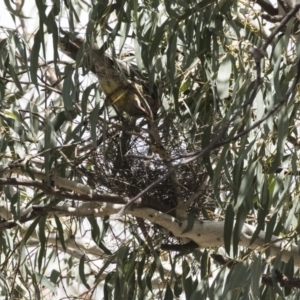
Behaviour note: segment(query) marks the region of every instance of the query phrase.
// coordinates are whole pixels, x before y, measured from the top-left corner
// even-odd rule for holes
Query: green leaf
[[[183,234],[188,232],[193,228],[196,216],[194,214],[190,213],[189,215],[188,213],[188,220],[186,228],[185,227],[182,233]]]
[[[24,247],[25,246],[28,239],[29,239],[36,228],[36,227],[40,220],[40,217],[39,217],[35,219],[32,224],[31,224],[26,232],[26,233],[23,239],[22,240],[21,245]]]
[[[277,218],[277,213],[275,213],[271,218],[267,225],[265,237],[265,242],[266,244],[270,242],[274,231]],[[270,251],[268,248],[266,252],[267,258],[269,254],[270,256]]]
[[[157,250],[151,249],[151,252],[153,256],[155,261],[154,260],[157,269],[158,269],[161,279],[165,278],[164,273],[164,269],[161,262],[160,257],[156,251]]]
[[[171,84],[172,89],[174,89],[175,85],[176,70],[175,65],[176,52],[177,42],[177,35],[175,30],[171,36],[170,35],[169,43],[167,51],[167,75]]]
[[[109,273],[106,277],[105,279],[104,286],[104,299],[112,299],[112,292],[114,285],[114,280],[113,280],[114,278],[113,273]]]
[[[235,217],[234,210],[231,204],[229,204],[226,209],[225,215],[224,230],[224,246],[226,251],[230,256],[230,249],[231,245],[232,235],[234,220]]]
[[[99,113],[99,109],[100,107],[98,102],[93,110],[90,115],[91,133],[92,140],[94,147],[97,147],[97,126]]]
[[[84,271],[84,269],[86,259],[84,254],[80,259],[79,266],[79,272],[80,278],[85,287],[90,290],[91,288],[88,284],[86,280],[86,275]]]
[[[178,276],[176,279],[175,283],[174,284],[174,296],[179,298],[182,292],[183,285],[182,282],[181,278]]]
[[[62,95],[64,103],[65,110],[68,111],[72,111],[74,110],[74,106],[73,103],[75,102],[75,98],[76,88],[73,82],[72,73],[73,70],[72,65],[68,65],[65,70],[65,72],[67,75],[64,81],[63,86]]]
[[[192,300],[196,300],[199,299],[202,293],[200,285],[198,284],[196,288],[197,289],[193,289],[193,292],[190,298],[188,299]]]
[[[101,268],[98,273],[95,277],[95,281],[97,282],[100,281],[101,276],[103,273],[116,258],[116,254],[111,255],[108,259],[107,258],[105,262]]]
[[[39,60],[39,56],[41,41],[41,34],[40,30],[38,30],[35,35],[34,39],[34,43],[32,47],[30,63],[31,66],[30,69],[31,82],[36,86],[37,92],[39,92],[38,82],[37,78],[38,64]]]
[[[38,266],[40,273],[41,271],[44,257],[46,253],[46,237],[45,233],[46,229],[45,230],[46,217],[42,216],[39,221],[39,227],[38,236],[39,234],[40,247],[38,259]]]
[[[152,292],[153,292],[152,285],[153,278],[154,272],[156,268],[156,264],[157,263],[153,262],[150,267],[147,271],[145,275],[144,274],[145,278],[145,282],[148,289]]]
[[[201,263],[200,261],[201,267],[201,278],[207,278],[205,277],[209,276],[210,270],[210,263],[209,254],[207,250],[206,250],[204,251],[203,252],[203,253],[201,257]]]
[[[164,300],[173,300],[174,298],[173,293],[171,289],[169,284],[167,284],[166,290],[164,298]]]
[[[36,272],[35,273],[36,281],[41,285],[46,287],[48,289],[54,293],[56,292],[56,288],[55,285],[44,276],[43,275]]]
[[[278,117],[278,137],[277,150],[275,158],[269,170],[270,173],[274,173],[281,164],[285,146],[287,138],[289,131],[289,122],[287,109],[284,106],[280,111]]]
[[[241,185],[240,183],[239,191],[236,203],[234,209],[236,211],[238,210],[240,206],[244,203],[245,205],[245,198],[249,197],[249,194],[252,196],[253,184],[254,173],[256,168],[256,163],[251,163],[253,164],[250,164],[246,172],[242,178]],[[251,197],[251,201],[249,205],[249,208],[252,208],[252,197]]]
[[[251,292],[253,299],[258,299],[260,294],[259,291],[260,285],[261,287],[262,268],[261,257],[259,256],[255,256],[251,268]]]
[[[137,274],[138,284],[141,289],[143,288],[143,283],[142,278],[144,274],[144,267],[145,265],[146,255],[143,255],[141,261],[138,262],[137,267]]]
[[[227,54],[223,59],[219,67],[216,83],[217,88],[217,92],[219,96],[220,99],[223,99],[229,97],[229,89],[231,73],[231,60]]]
[[[58,282],[59,277],[60,278],[61,273],[58,271],[54,269],[53,269],[50,276],[50,281],[55,284],[59,283]]]
[[[237,255],[238,251],[238,246],[240,238],[240,235],[244,224],[248,213],[248,211],[244,206],[240,206],[240,207],[236,215],[235,226],[234,225],[233,238],[233,245],[232,243],[233,248],[233,252],[235,256]]]
[[[192,286],[193,283],[192,280],[190,272],[190,268],[186,260],[184,258],[182,265],[182,280],[185,293],[186,299],[190,299],[191,296],[193,291]]]
[[[14,69],[12,65],[11,67],[11,64],[8,64],[8,69],[11,76],[13,78],[14,82],[19,90],[21,94],[22,93],[23,94],[24,92],[22,86]]]
[[[59,130],[65,122],[69,121],[73,121],[77,116],[77,114],[76,110],[72,110],[70,111],[62,111],[58,113],[52,121],[51,121],[55,132]]]
[[[61,244],[63,249],[64,249],[65,252],[66,250],[66,248],[64,236],[63,228],[59,218],[55,215],[54,216],[55,220],[57,229],[58,230],[58,234],[59,240]]]
[[[228,292],[229,292],[235,289],[240,289],[244,286],[246,285],[247,280],[248,276],[247,267],[245,262],[241,262],[237,264],[231,270],[229,276],[228,276],[226,281],[227,281],[224,292],[223,293],[223,297],[218,298],[220,299],[224,299]]]
[[[295,270],[294,258],[292,255],[291,257],[287,263],[284,269],[284,275],[288,277],[294,277],[294,268]],[[292,293],[292,289],[290,288],[285,288],[285,296],[287,296],[291,294]]]

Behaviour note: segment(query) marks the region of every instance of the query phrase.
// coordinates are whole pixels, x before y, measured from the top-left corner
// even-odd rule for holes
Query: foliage
[[[299,37],[295,32],[294,17],[296,10],[275,25],[261,17],[261,8],[251,2],[223,1],[150,1],[54,1],[50,2],[36,1],[32,7],[20,0],[15,5],[5,0],[5,6],[16,27],[12,29],[2,24],[0,47],[1,147],[1,244],[0,299],[47,299],[51,297],[81,299],[190,299],[295,298],[298,290],[281,287],[276,278],[277,270],[288,276],[298,276],[297,254],[286,260],[270,248],[280,236],[285,246],[298,245],[299,209],[298,156],[299,82]],[[158,92],[162,104],[156,116],[137,119],[118,111],[107,102],[109,95],[103,93],[91,66],[89,56],[96,42],[100,54],[110,54],[115,68],[124,76],[121,65],[128,66],[145,79],[150,93]],[[76,55],[76,62],[59,52],[59,41],[66,31],[79,34],[86,42]],[[210,255],[215,253],[237,259],[233,267],[227,268],[214,261]],[[202,224],[222,224],[221,236],[198,231]],[[262,274],[273,277],[273,288],[261,284]],[[248,238],[244,234],[245,223],[256,229]],[[39,18],[36,25],[30,17],[38,14]],[[255,242],[260,239],[262,243],[258,249]]]

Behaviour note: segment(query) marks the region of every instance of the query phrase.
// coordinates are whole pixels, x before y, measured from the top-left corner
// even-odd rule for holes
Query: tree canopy
[[[5,0],[1,8],[7,12],[0,19],[0,148],[0,208],[0,294],[2,299],[166,299],[294,299],[298,296],[300,257],[298,248],[299,214],[299,117],[300,43],[298,17],[300,5],[292,7],[290,1],[280,0],[278,8],[265,1],[220,1],[94,0],[15,2]]]

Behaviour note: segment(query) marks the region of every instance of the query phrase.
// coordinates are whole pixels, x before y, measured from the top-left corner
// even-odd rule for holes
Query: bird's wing
[[[79,36],[71,37],[71,33],[65,32],[65,36],[58,39],[58,45],[61,51],[72,59],[76,61],[79,51],[85,51],[84,56],[91,71],[96,74],[99,80],[102,90],[106,95],[114,106],[121,112],[125,112],[133,116],[139,117],[148,115],[147,110],[143,107],[143,103],[140,99],[138,91],[143,95],[152,109],[152,102],[154,103],[158,101],[156,96],[149,95],[145,78],[138,72],[138,70],[119,60],[110,58],[107,54],[101,52],[97,46],[92,46],[91,48],[85,47],[85,41]],[[83,64],[85,62],[79,62],[79,64]]]

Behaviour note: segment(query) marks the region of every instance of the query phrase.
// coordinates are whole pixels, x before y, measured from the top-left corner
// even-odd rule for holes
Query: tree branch
[[[64,192],[54,187],[48,185],[43,182],[40,182],[35,180],[12,178],[0,178],[0,185],[25,186],[42,190],[45,194],[57,197],[63,199],[69,199],[83,201],[95,201],[112,203],[119,204],[126,204],[128,201],[126,197],[122,197],[113,195],[107,195],[99,194],[95,192],[86,194],[72,194],[68,192]],[[62,178],[56,177],[57,180],[54,182],[60,187],[68,188],[72,190],[73,187],[75,189],[72,191],[78,192],[78,188],[82,193],[82,189],[80,187],[80,183],[73,182]]]
[[[251,0],[251,2],[253,2],[257,4],[266,12],[270,15],[275,16],[273,15],[278,15],[278,9],[274,8],[272,4],[269,3],[264,1],[265,0]]]
[[[188,221],[182,222],[169,215],[150,208],[128,208],[124,213],[150,221],[163,227],[173,234],[176,238],[186,238],[195,243],[201,248],[219,247],[224,245],[223,235],[224,229],[224,222],[206,221],[195,221],[193,227],[189,232],[184,232],[188,225]],[[50,217],[54,214],[61,216],[68,216],[85,217],[87,216],[100,217],[117,214],[123,206],[118,204],[106,203],[85,202],[78,203],[77,207],[63,206],[31,206],[27,208],[27,214],[22,216],[18,222],[12,221],[7,221],[0,223],[0,231],[14,227],[40,216],[46,216]],[[270,243],[265,243],[265,232],[260,232],[256,240],[250,245],[251,239],[257,228],[248,224],[244,224],[240,236],[240,241],[239,246],[247,247],[254,250],[263,252],[269,248],[272,256],[276,256],[281,252],[282,260],[287,262],[292,255],[296,266],[300,267],[300,257],[297,245],[288,243],[285,239],[281,239],[276,236],[272,236]]]

